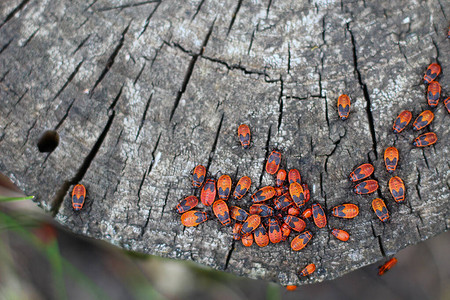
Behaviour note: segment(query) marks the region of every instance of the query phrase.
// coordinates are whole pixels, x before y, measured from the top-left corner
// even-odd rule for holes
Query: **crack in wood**
[[[249,45],[247,52],[247,55],[250,55],[250,52],[252,47],[255,34],[256,28],[252,31],[252,32]]]
[[[140,70],[133,83],[133,86],[135,86],[141,75],[146,65],[146,61],[144,61],[143,65]]]
[[[213,160],[217,145],[224,117],[224,113],[223,112],[218,126],[213,144],[208,158],[208,162],[206,168],[206,174],[208,174],[212,161]]]
[[[232,13],[232,18],[228,28],[227,33],[226,35],[228,36],[232,28],[238,13],[240,9],[241,5],[243,1],[244,0],[238,0],[238,2],[235,10],[233,14]]]
[[[283,98],[284,82],[282,78],[282,76],[280,76],[280,93],[278,98],[279,106],[279,113],[277,131],[279,132],[282,123],[283,113]]]
[[[232,242],[231,247],[228,252],[226,258],[225,264],[223,270],[226,270],[228,268],[229,262],[231,258],[231,256],[233,252],[235,249],[235,241],[233,238]]]
[[[0,24],[0,28],[1,28],[10,20],[15,16],[15,14],[22,10],[30,0],[24,0],[7,15],[4,21]]]
[[[69,113],[76,99],[74,98],[67,108],[65,113],[64,116],[63,116],[55,127],[54,129],[56,132],[59,128],[61,126],[68,116]]]
[[[90,38],[91,34],[88,35],[88,36],[79,43],[77,47],[72,53],[72,55],[75,55],[76,53],[77,52],[82,48],[89,38]]]
[[[101,82],[109,71],[115,61],[115,59],[124,44],[125,36],[131,24],[131,20],[130,22],[124,30],[121,35],[121,37],[118,44],[108,59],[106,64],[98,79],[96,81],[93,87],[90,92],[90,97],[92,97],[95,89]]]
[[[138,38],[139,38],[144,34],[147,29],[151,19],[158,8],[162,2],[163,1],[158,1],[154,8],[147,18],[144,25],[143,29],[139,35]]]
[[[144,124],[149,107],[152,100],[153,93],[152,92],[148,100],[147,101],[144,111],[136,136],[135,140],[136,142],[140,134],[140,132]]]
[[[201,1],[197,7],[195,12],[192,18],[191,17],[191,22],[195,19],[201,8],[205,1],[206,0],[201,0]]]
[[[258,187],[262,186],[261,185],[265,170],[265,163],[269,154],[270,141],[271,137],[271,131],[272,125],[269,126],[269,127],[267,139],[266,138],[265,150],[266,150],[264,162],[262,168],[262,170],[260,174],[259,183]]]
[[[273,0],[269,0],[268,3],[266,11],[266,18],[268,18],[269,12],[271,7],[272,1]]]
[[[35,36],[40,29],[41,28],[39,28],[35,30],[30,36],[21,46],[21,48],[25,48],[28,44]]]
[[[8,48],[14,39],[15,38],[11,38],[5,45],[4,44],[0,50],[0,55]]]
[[[71,73],[66,81],[63,85],[58,91],[51,101],[53,102],[54,100],[58,98],[60,94],[61,94],[74,78],[79,71],[84,61],[84,58],[76,67],[74,71]]]
[[[129,3],[121,5],[115,6],[98,8],[96,11],[106,11],[118,9],[130,8],[137,7],[149,4],[158,3],[162,2],[160,1],[162,0],[150,0],[148,1],[139,2],[133,3]]]
[[[159,145],[160,139],[162,135],[162,132],[160,132],[160,133],[157,140],[155,145],[151,153],[152,157],[152,160],[149,166],[147,173],[147,175],[151,173],[153,167],[155,162],[155,153]]]

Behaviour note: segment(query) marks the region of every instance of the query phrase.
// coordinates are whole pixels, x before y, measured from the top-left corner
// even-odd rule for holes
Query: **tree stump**
[[[435,132],[440,140],[433,146],[422,149],[412,147],[412,140],[420,134],[409,128],[398,135],[392,132],[393,121],[401,110],[408,109],[416,116],[428,107],[422,78],[428,64],[438,61],[443,70],[438,79],[445,95],[450,88],[450,41],[446,38],[449,22],[450,8],[439,1],[386,1],[378,3],[359,1],[154,1],[70,0],[56,1],[10,0],[0,3],[0,87],[1,106],[0,169],[45,209],[53,212],[57,220],[74,232],[110,242],[126,249],[182,260],[189,260],[238,275],[269,280],[285,285],[317,282],[338,277],[447,230],[449,225],[449,116],[441,102],[434,112],[436,117],[427,130]],[[214,219],[193,228],[184,228],[173,209],[181,198],[192,193],[191,171],[198,164],[205,164],[211,175],[230,174],[235,181],[244,174],[252,178],[252,190],[275,183],[273,177],[264,172],[264,162],[269,152],[276,147],[282,150],[284,167],[298,169],[311,190],[311,200],[321,203],[328,212],[328,228],[319,230],[311,226],[315,237],[300,253],[292,251],[288,242],[260,248],[255,245],[247,248],[232,239],[231,230]],[[391,145],[400,150],[399,169],[394,173],[404,180],[407,191],[407,205],[399,205],[393,201],[387,186],[390,176],[384,168],[383,153]],[[378,194],[363,196],[354,194],[348,176],[354,166],[372,161],[380,188]],[[85,208],[77,215],[71,209],[71,188],[78,183],[84,184],[89,192]],[[350,202],[360,206],[360,215],[351,221],[331,217],[331,207]],[[383,197],[392,217],[387,224],[380,223],[370,207],[374,197]],[[237,126],[242,123],[248,123],[253,132],[251,149],[243,150],[237,139]],[[337,97],[348,93],[352,102],[349,120],[341,121],[337,113]],[[311,261],[319,268],[310,278],[299,280],[296,273]],[[330,235],[331,228],[342,228],[352,235],[345,244]],[[237,204],[248,209],[250,200],[248,196]]]

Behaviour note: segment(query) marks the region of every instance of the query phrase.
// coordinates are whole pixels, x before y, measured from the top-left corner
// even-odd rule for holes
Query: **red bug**
[[[283,218],[284,223],[286,223],[291,229],[296,231],[299,232],[303,231],[306,227],[306,223],[301,219],[295,216],[288,215]]]
[[[233,194],[234,198],[238,200],[242,198],[247,192],[249,189],[251,185],[251,180],[249,177],[245,176],[241,178],[240,178],[235,188],[235,190]]]
[[[180,214],[190,210],[197,206],[199,202],[198,198],[195,196],[191,195],[182,200],[176,207],[177,212],[180,213]]]
[[[275,243],[279,243],[282,239],[282,234],[279,222],[278,221],[276,218],[269,218],[269,220],[268,233],[270,242]]]
[[[272,175],[276,173],[278,170],[280,166],[281,162],[281,153],[275,150],[273,150],[267,159],[266,168],[266,172]]]
[[[286,170],[283,169],[279,169],[277,173],[276,182],[276,186],[279,187],[283,186],[283,185],[286,180],[287,174]]]
[[[244,222],[249,216],[249,214],[243,209],[239,207],[235,206],[231,206],[230,209],[230,217],[239,222]]]
[[[72,193],[72,206],[74,211],[80,211],[83,207],[85,201],[86,195],[86,190],[83,184],[78,184],[74,186]]]
[[[187,227],[191,227],[196,226],[203,222],[205,222],[208,218],[207,219],[207,214],[204,212],[193,210],[183,213],[181,219],[182,224]]]
[[[350,173],[349,178],[352,182],[355,182],[364,179],[368,177],[374,172],[374,168],[372,164],[368,163],[365,163],[358,167]]]
[[[386,222],[389,218],[389,213],[385,204],[383,200],[379,198],[377,198],[372,201],[372,207],[374,211],[377,216],[382,222]]]
[[[200,187],[203,183],[205,179],[206,173],[206,169],[203,165],[199,165],[195,167],[193,173],[193,179],[192,183],[195,188],[196,188]]]
[[[261,221],[261,219],[259,215],[250,215],[247,219],[243,224],[241,231],[241,233],[243,236],[253,231],[260,225]]]
[[[280,186],[282,187],[274,187],[275,191],[275,196],[278,197],[287,192],[288,191],[288,187],[284,186]]]
[[[395,257],[393,257],[384,264],[383,265],[379,267],[378,275],[380,276],[384,274],[384,273],[388,271],[397,264],[398,261],[397,260]]]
[[[393,129],[393,130],[395,133],[399,133],[404,130],[404,128],[408,125],[412,118],[412,114],[410,111],[406,110],[403,110],[398,116],[394,122]]]
[[[312,205],[312,210],[314,222],[315,223],[317,227],[322,228],[326,226],[327,220],[324,211],[319,203],[316,203]]]
[[[302,187],[299,183],[295,182],[292,182],[294,183],[290,184],[289,191],[291,197],[295,204],[300,208],[305,205],[306,201],[305,200],[305,195]]]
[[[253,235],[252,233],[248,233],[250,234],[242,235],[242,236],[241,240],[243,245],[247,247],[250,247],[253,243],[254,240]]]
[[[201,191],[201,195],[200,198],[203,205],[208,206],[212,205],[215,199],[216,195],[216,188],[215,181],[216,180],[208,178],[210,179],[207,179]]]
[[[384,155],[384,159],[387,171],[390,173],[394,172],[396,169],[398,163],[399,157],[399,153],[397,148],[393,147],[389,147],[385,150]]]
[[[367,194],[375,192],[378,188],[378,182],[375,180],[367,180],[365,181],[364,181],[355,186],[354,191],[355,193],[360,194]]]
[[[244,149],[248,149],[250,144],[251,135],[249,126],[245,124],[241,124],[238,128],[238,134],[239,140],[241,144]]]
[[[222,224],[222,225],[227,226],[231,224],[231,221],[228,207],[225,201],[218,199],[220,200],[215,201],[213,205],[213,211],[216,216]]]
[[[286,288],[287,291],[293,291],[297,289],[297,286],[295,285],[287,285]]]
[[[268,217],[273,215],[274,213],[274,212],[273,208],[267,205],[263,204],[254,204],[250,206],[249,210],[250,214],[256,214],[260,216],[261,217]]]
[[[285,223],[282,223],[280,227],[282,234],[282,241],[284,241],[289,237],[291,230],[289,226]]]
[[[342,120],[346,120],[347,119],[349,115],[350,105],[350,99],[347,95],[343,94],[344,95],[339,96],[337,104],[338,106],[338,113],[340,117]]]
[[[310,263],[312,264],[308,264],[305,268],[300,271],[300,276],[304,276],[303,277],[311,275],[316,269],[316,267],[314,263]]]
[[[229,194],[230,196],[232,182],[231,177],[228,175],[221,175],[217,181],[217,190],[219,199],[224,200],[228,200]]]
[[[441,87],[439,83],[435,81],[432,81],[428,86],[428,91],[427,95],[428,105],[432,107],[436,107],[438,104],[441,92]]]
[[[294,238],[291,243],[291,247],[294,251],[298,251],[304,248],[312,238],[312,234],[311,232],[306,230],[307,231],[305,231]]]
[[[297,183],[301,184],[301,177],[300,172],[296,169],[291,169],[288,174],[289,185],[290,184],[294,182],[298,182]]]
[[[304,183],[303,185],[302,183],[303,192],[304,190],[305,199],[305,203],[309,201],[310,199],[310,191],[308,185]]]
[[[401,178],[397,176],[396,177],[392,177],[389,181],[389,189],[394,199],[397,203],[403,203],[406,201],[405,198],[405,192],[406,194],[405,186]]]
[[[348,204],[345,204],[339,205],[333,208],[332,211],[333,216],[342,218],[346,218],[348,219],[356,217],[359,213],[359,207],[354,204],[346,203]]]
[[[419,136],[413,141],[413,145],[417,147],[424,147],[429,146],[437,142],[437,138],[436,134],[432,132],[428,132]]]
[[[310,208],[306,209],[305,209],[302,214],[302,218],[306,219],[311,217],[312,215],[312,209]]]
[[[236,240],[240,240],[241,238],[241,236],[240,231],[242,227],[242,223],[235,223],[234,227],[233,228],[232,235],[233,233],[233,239]]]
[[[422,129],[428,125],[432,122],[434,118],[434,113],[429,110],[425,110],[417,117],[413,124],[413,129],[417,131]]]
[[[431,64],[430,64],[425,73],[424,78],[424,83],[426,84],[431,82],[438,76],[441,71],[441,68],[439,64],[433,63]]]
[[[450,112],[450,97],[448,97],[444,100],[444,104],[449,114]]]
[[[287,213],[290,215],[295,216],[297,216],[297,218],[300,214],[300,209],[298,207],[294,206],[293,206],[289,208]]]
[[[284,210],[294,204],[290,197],[288,193],[286,193],[278,197],[273,200],[275,208],[275,209],[280,210]]]
[[[255,230],[253,233],[256,244],[260,247],[264,247],[268,245],[269,243],[269,237],[265,228],[263,224],[260,224]]]
[[[349,237],[350,237],[348,233],[348,232],[345,231],[340,229],[333,229],[331,233],[338,239],[345,242],[346,241],[348,241]]]
[[[266,201],[274,197],[276,193],[275,189],[271,186],[267,186],[262,188],[253,194],[251,197],[253,203],[257,203],[261,202]]]

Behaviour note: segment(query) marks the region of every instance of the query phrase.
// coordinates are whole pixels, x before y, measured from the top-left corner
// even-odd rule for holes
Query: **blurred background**
[[[291,291],[277,284],[235,276],[228,273],[213,270],[193,263],[168,259],[124,251],[107,243],[90,239],[75,235],[62,228],[46,215],[7,178],[0,174],[0,299],[312,299],[450,299],[450,232],[442,234],[417,245],[409,247],[397,253],[398,264],[383,276],[377,276],[378,268],[383,262],[368,266],[335,280],[312,285],[300,286]]]

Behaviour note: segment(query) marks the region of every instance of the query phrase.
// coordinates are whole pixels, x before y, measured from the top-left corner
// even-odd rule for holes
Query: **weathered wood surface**
[[[412,148],[411,142],[418,134],[409,129],[398,135],[391,133],[393,119],[403,109],[410,109],[415,116],[426,108],[425,89],[421,79],[428,64],[437,60],[443,66],[443,74],[439,77],[444,93],[450,89],[450,47],[446,35],[450,8],[441,1],[387,1],[377,4],[361,1],[187,1],[58,1],[10,0],[0,2],[0,87],[1,106],[0,169],[28,194],[33,194],[44,208],[55,212],[57,220],[75,232],[105,240],[131,250],[178,259],[190,260],[239,275],[270,280],[284,284],[299,284],[295,271],[312,261],[320,268],[306,283],[335,278],[447,230],[449,225],[449,117],[441,102],[430,130],[438,133],[439,143],[424,150]],[[194,228],[183,228],[173,208],[182,197],[192,192],[190,172],[197,163],[208,165],[210,174],[227,173],[237,177],[249,175],[254,183],[252,188],[273,183],[273,179],[262,171],[267,152],[274,147],[282,147],[286,168],[300,168],[304,181],[310,185],[313,200],[329,208],[344,202],[358,203],[361,213],[355,220],[339,220],[330,216],[328,228],[341,227],[351,232],[351,240],[345,244],[329,236],[329,231],[312,229],[315,235],[311,243],[299,253],[293,252],[287,243],[260,248],[232,242],[231,231],[213,220]],[[386,201],[392,217],[388,224],[381,224],[371,210],[370,203],[375,196],[355,196],[346,177],[354,166],[372,160],[381,188],[380,194]],[[387,188],[388,175],[382,161],[384,149],[394,144],[400,151],[399,169],[394,173],[403,178],[407,187],[407,205],[396,205]],[[89,199],[84,210],[77,217],[70,208],[70,187],[79,182],[87,186]],[[51,154],[38,152],[37,140],[48,129],[58,130],[60,144]],[[245,152],[236,141],[237,125],[247,122],[253,130],[252,148]],[[343,123],[336,114],[336,99],[342,93],[348,93],[352,100],[351,117]],[[239,205],[249,206],[248,198]]]

